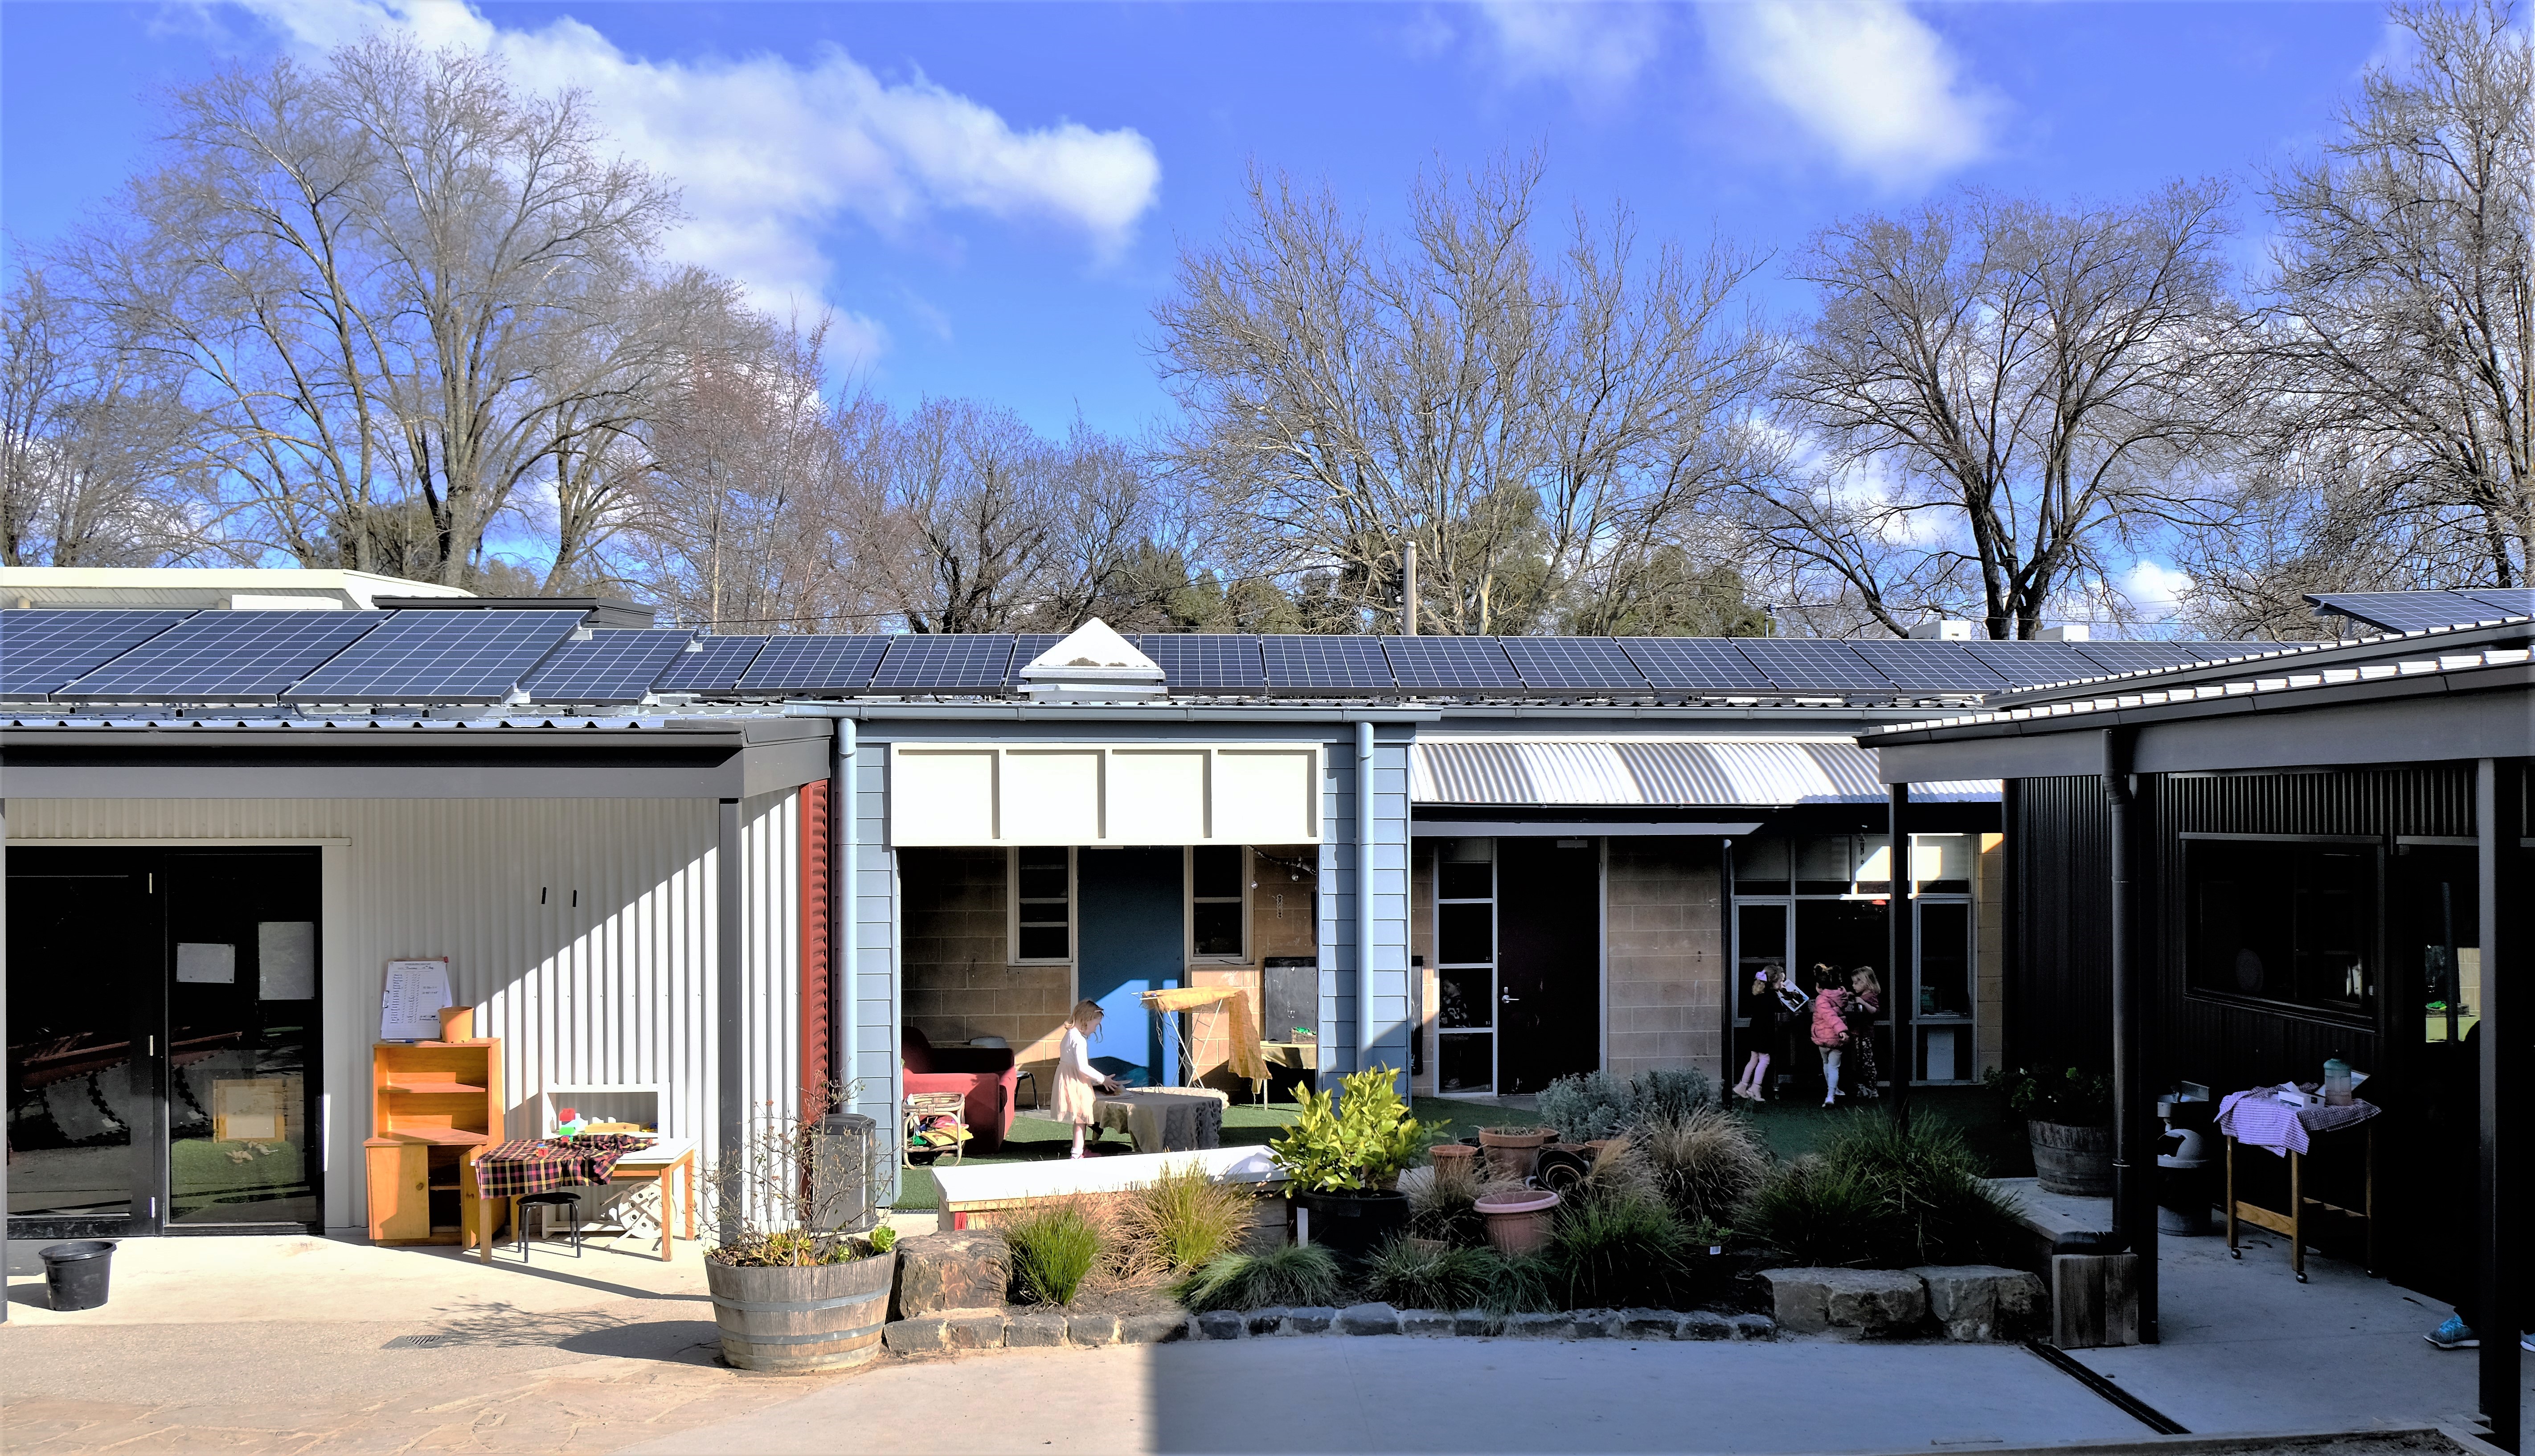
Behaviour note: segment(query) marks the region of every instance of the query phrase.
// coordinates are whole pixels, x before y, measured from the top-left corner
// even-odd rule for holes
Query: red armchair
[[[923,1032],[909,1026],[902,1028],[902,1075],[905,1094],[952,1093],[963,1095],[966,1122],[973,1136],[968,1151],[979,1153],[998,1152],[1009,1135],[1017,1104],[1018,1065],[1012,1050],[959,1047],[934,1049]]]

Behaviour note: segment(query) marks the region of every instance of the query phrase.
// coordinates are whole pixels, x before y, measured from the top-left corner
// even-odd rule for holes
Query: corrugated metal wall
[[[2018,902],[2009,920],[2009,938],[2004,989],[2005,1060],[2009,1065],[2108,1069],[2111,1003],[2106,813],[2100,776],[2022,779],[2008,800],[2007,853],[2013,858],[2009,876]]]
[[[503,1038],[509,1133],[533,1135],[539,1090],[552,1084],[663,1083],[663,1132],[702,1139],[707,1160],[715,1156],[715,805],[709,800],[10,800],[11,841],[315,842],[325,845],[326,1088],[333,1094],[326,1222],[341,1227],[364,1219],[358,1147],[368,1130],[368,1050],[376,1035],[383,968],[387,959],[448,955],[456,997],[479,1008],[478,1032]],[[743,804],[746,1095],[751,1104],[791,1105],[797,1085],[797,807],[791,791]]]

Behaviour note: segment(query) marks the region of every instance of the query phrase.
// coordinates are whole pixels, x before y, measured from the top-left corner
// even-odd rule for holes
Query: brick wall
[[[1717,839],[1702,836],[1616,836],[1607,840],[1607,1071],[1622,1078],[1655,1067],[1696,1067],[1715,1079],[1723,1076],[1722,1013],[1726,952],[1721,901],[1721,856]]]
[[[1974,1077],[2004,1062],[2004,881],[2005,866],[2004,835],[1996,833],[1979,834],[1979,858],[1975,891],[1974,968],[1976,1008],[1974,1063],[1968,1072]]]
[[[1057,1057],[1063,1022],[1072,1004],[1072,968],[1064,965],[1012,965],[1008,953],[1007,851],[1000,849],[907,849],[899,851],[903,945],[901,964],[905,1020],[939,1044],[988,1035],[1005,1037],[1025,1068],[1040,1063],[1040,1083]]]

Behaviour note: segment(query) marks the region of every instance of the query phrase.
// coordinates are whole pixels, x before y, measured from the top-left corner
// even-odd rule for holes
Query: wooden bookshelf
[[[505,1105],[499,1038],[462,1041],[373,1044],[373,1134],[364,1141],[371,1240],[381,1244],[470,1244],[477,1241],[478,1200],[471,1196],[471,1165],[483,1148],[501,1139]]]

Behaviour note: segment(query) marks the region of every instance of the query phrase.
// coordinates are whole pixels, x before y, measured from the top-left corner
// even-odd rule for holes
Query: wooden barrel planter
[[[2113,1190],[2113,1138],[2109,1127],[2070,1125],[2029,1120],[2028,1134],[2040,1189],[2050,1193],[2082,1196],[2109,1196]]]
[[[897,1258],[894,1250],[844,1263],[816,1266],[737,1267],[707,1260],[708,1281],[725,1362],[734,1367],[772,1373],[801,1374],[850,1368],[870,1362],[880,1354]]]

